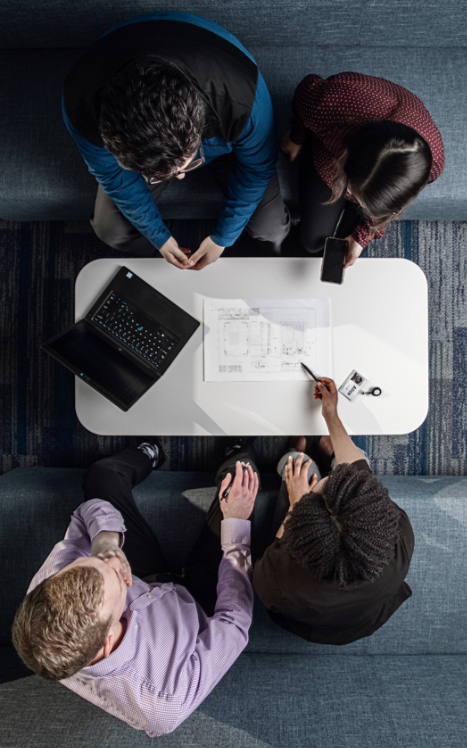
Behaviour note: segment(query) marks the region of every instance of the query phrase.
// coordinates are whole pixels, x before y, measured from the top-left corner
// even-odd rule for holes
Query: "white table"
[[[334,378],[338,387],[354,367],[384,391],[380,397],[360,396],[353,403],[340,396],[338,411],[349,434],[375,435],[408,433],[422,424],[428,412],[428,318],[426,277],[418,266],[404,259],[361,259],[346,272],[343,286],[321,283],[319,279],[321,258],[257,258],[221,259],[201,271],[181,271],[161,259],[97,259],[83,268],[76,281],[75,319],[81,319],[121,265],[125,265],[199,320],[203,320],[203,298],[310,298],[327,297],[331,299],[333,371],[325,373]],[[327,433],[319,402],[312,397],[313,385],[305,374],[301,382],[203,382],[203,340],[202,324],[162,378],[126,414],[82,381],[76,379],[75,403],[78,420],[91,432],[104,435],[282,435]]]

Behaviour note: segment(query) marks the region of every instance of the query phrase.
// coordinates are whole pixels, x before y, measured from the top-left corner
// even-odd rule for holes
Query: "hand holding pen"
[[[316,383],[315,390],[315,399],[322,399],[322,394],[321,396],[320,390],[318,386],[320,382],[325,386],[328,391],[331,391],[328,383],[334,384],[333,380],[325,377],[317,377],[309,367],[305,363],[301,362],[301,365]]]
[[[308,366],[301,362],[302,367],[303,367],[315,382],[314,397],[323,401],[323,416],[325,417],[337,412],[337,406],[338,392],[334,380],[326,377],[317,377]]]
[[[220,506],[224,519],[232,518],[243,519],[248,519],[253,509],[258,490],[259,482],[257,473],[253,471],[250,464],[237,461],[235,467],[235,475],[232,480],[231,472],[227,474],[221,484],[219,494]]]

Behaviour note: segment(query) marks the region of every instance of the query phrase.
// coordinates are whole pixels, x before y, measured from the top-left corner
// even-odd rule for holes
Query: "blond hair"
[[[111,625],[112,614],[104,620],[99,616],[104,598],[104,580],[102,574],[93,566],[77,566],[60,574],[47,578],[27,595],[16,613],[12,629],[13,644],[24,663],[37,674],[49,680],[60,680],[71,676],[89,664],[103,646]]]

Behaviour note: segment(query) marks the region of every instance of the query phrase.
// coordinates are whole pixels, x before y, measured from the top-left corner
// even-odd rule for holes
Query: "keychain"
[[[382,391],[380,387],[373,387],[373,388],[369,390],[366,392],[362,392],[359,394],[366,395],[370,395],[377,396],[381,395]]]

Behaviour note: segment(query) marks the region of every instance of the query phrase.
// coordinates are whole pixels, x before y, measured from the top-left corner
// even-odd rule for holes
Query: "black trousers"
[[[121,212],[99,184],[96,198],[94,212],[91,223],[97,236],[104,242],[118,251],[137,256],[153,256],[156,250],[153,244],[141,234]],[[290,228],[290,215],[282,199],[277,173],[270,180],[262,199],[250,219],[245,229],[253,238],[279,245],[286,237]],[[234,154],[225,154],[203,167],[210,170],[222,192],[226,194],[228,181],[235,162]],[[148,185],[155,203],[172,180],[168,180],[154,185]],[[190,180],[189,172],[184,179]]]
[[[132,492],[133,487],[144,480],[152,470],[150,459],[143,451],[135,447],[130,447],[109,458],[105,458],[93,464],[84,474],[83,487],[85,501],[97,498],[108,501],[121,513],[127,529],[124,549],[134,574],[140,578],[170,573],[170,569],[153,532],[137,508]],[[204,526],[186,561],[182,579],[176,579],[186,587],[209,616],[213,614],[217,596],[216,591],[219,565],[222,557],[220,538],[220,525],[223,518],[218,497],[219,487],[228,472],[234,474],[236,460],[250,462],[253,470],[257,472],[255,450],[251,447],[247,447],[229,456],[221,465],[216,475],[216,495],[207,514]]]
[[[345,238],[356,228],[361,218],[356,204],[342,197],[335,203],[328,205],[323,205],[331,196],[332,192],[316,171],[313,161],[311,146],[311,139],[307,138],[299,158],[299,201],[301,222],[300,223],[300,240],[304,248],[311,253],[316,253],[323,250],[326,237],[334,236],[337,223],[343,210],[345,211],[336,235],[340,238]]]

